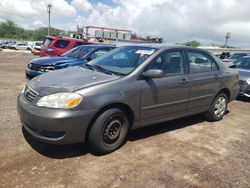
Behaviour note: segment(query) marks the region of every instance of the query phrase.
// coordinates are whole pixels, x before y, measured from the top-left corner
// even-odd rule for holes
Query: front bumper
[[[240,84],[240,89],[238,94],[241,96],[243,96],[250,97],[250,87],[249,83],[248,85],[246,81],[242,81],[240,80],[239,86]]]
[[[88,110],[84,110],[76,111],[72,110],[56,109],[41,107],[34,105],[27,101],[23,94],[19,94],[17,101],[17,107],[24,129],[37,139],[48,143],[57,144],[63,144],[80,143],[85,141],[85,137],[87,130],[89,124],[94,115],[95,115],[96,111]]]
[[[46,73],[46,72],[35,70],[31,70],[33,69],[26,68],[26,70],[25,68],[26,78],[30,80],[31,79],[41,74]]]

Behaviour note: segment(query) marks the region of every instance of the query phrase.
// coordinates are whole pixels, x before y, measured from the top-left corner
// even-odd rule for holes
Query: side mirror
[[[143,73],[143,76],[146,78],[162,78],[164,75],[164,71],[163,71],[159,69],[150,69],[146,71]]]

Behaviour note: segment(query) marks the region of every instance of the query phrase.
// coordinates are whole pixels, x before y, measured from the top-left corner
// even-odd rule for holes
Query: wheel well
[[[118,108],[123,110],[128,114],[129,126],[130,126],[129,129],[132,127],[134,120],[134,114],[130,107],[128,105],[121,103],[116,103],[112,104],[105,106],[98,111],[91,120],[88,126],[86,134],[86,138],[87,138],[90,130],[93,124],[97,117],[105,111],[112,108]]]
[[[221,89],[218,93],[218,94],[223,93],[225,93],[227,96],[229,101],[230,99],[230,90],[226,88]]]

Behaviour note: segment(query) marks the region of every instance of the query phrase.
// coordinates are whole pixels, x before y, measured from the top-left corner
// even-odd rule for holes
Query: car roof
[[[245,56],[241,57],[245,59],[246,57],[246,59],[249,58],[250,58],[250,55]]]
[[[84,45],[80,45],[79,47],[91,47],[100,48],[107,47],[111,47],[115,48],[116,46],[115,45],[103,44],[99,44],[95,45],[97,44],[92,44],[86,45],[82,44]]]
[[[175,45],[159,44],[140,44],[130,45],[132,44],[128,45],[129,44],[120,46],[118,47],[122,47],[124,46],[131,47],[143,47],[147,48],[148,46],[148,48],[163,49],[173,49],[171,48],[180,49],[186,49],[199,51],[208,52],[208,51],[198,48],[186,46],[184,45]]]
[[[89,43],[91,42],[87,42],[81,39],[77,39],[68,37],[61,37],[48,35],[47,37],[46,35],[46,38],[57,39],[64,39],[76,41]]]

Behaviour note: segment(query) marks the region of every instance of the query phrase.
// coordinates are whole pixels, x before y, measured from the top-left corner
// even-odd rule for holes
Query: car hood
[[[69,67],[71,68],[62,69],[43,74],[32,79],[28,84],[32,89],[39,93],[40,96],[43,96],[55,93],[62,92],[72,92],[80,89],[99,84],[106,82],[112,81],[120,78],[119,76],[111,75],[81,67]]]
[[[83,60],[75,58],[70,57],[66,57],[56,56],[54,57],[43,57],[35,59],[31,61],[32,64],[43,65],[54,65],[63,63],[67,63],[79,61],[83,61]]]
[[[239,71],[240,80],[245,80],[245,81],[250,78],[250,70],[244,69],[238,69],[237,67],[238,73]]]
[[[238,59],[224,59],[221,61],[226,62],[234,62]]]

